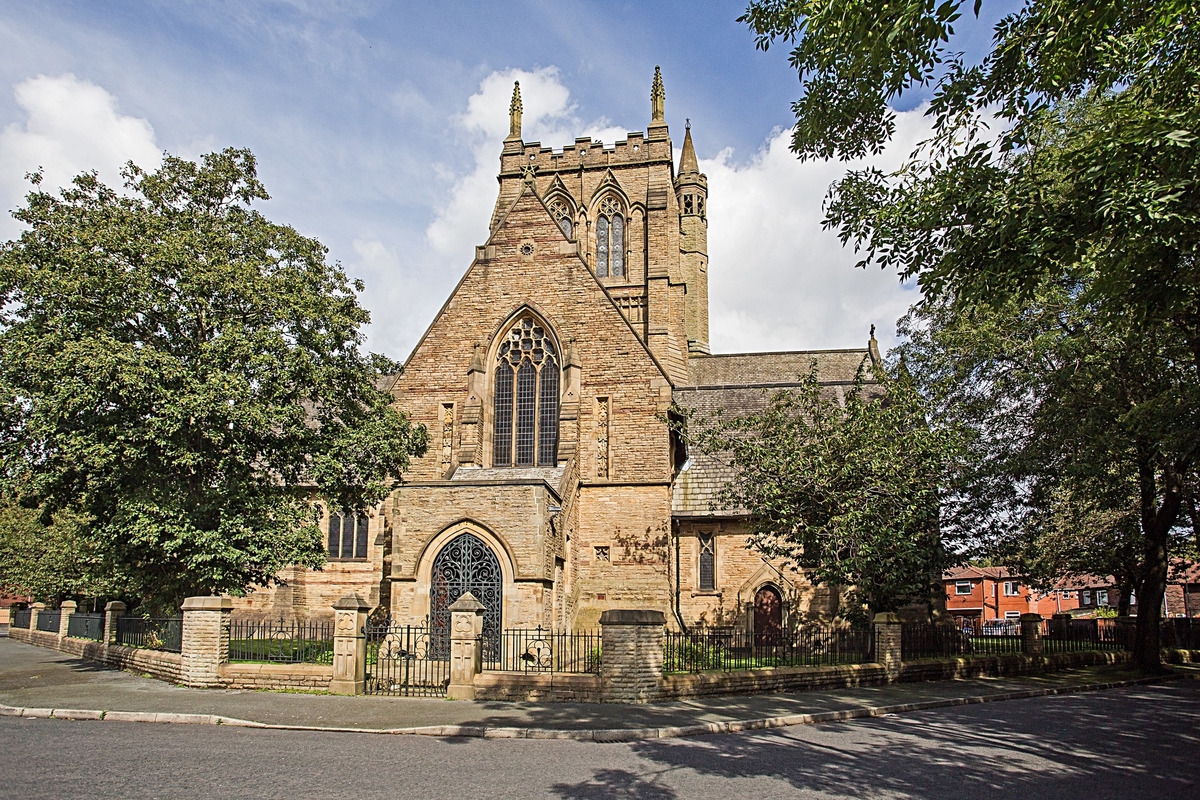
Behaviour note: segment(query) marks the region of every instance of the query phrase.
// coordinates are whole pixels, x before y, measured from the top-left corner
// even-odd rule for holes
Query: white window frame
[[[955,596],[969,595],[973,593],[974,582],[969,580],[960,580],[955,582]],[[966,587],[966,591],[962,591],[964,584]]]
[[[1018,597],[1020,594],[1020,585],[1018,581],[1005,581],[1003,585],[1003,594],[1007,597]]]

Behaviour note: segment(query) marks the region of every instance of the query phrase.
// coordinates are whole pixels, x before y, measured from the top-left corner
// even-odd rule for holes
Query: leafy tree
[[[125,587],[120,576],[115,574],[94,540],[88,537],[82,520],[69,512],[61,512],[47,523],[42,522],[38,511],[12,506],[0,508],[0,594],[18,597],[29,596],[42,601],[77,597],[90,598],[118,596],[124,594]]]
[[[1094,382],[1088,413],[1080,422],[1119,421],[1115,427],[1073,425],[1076,434],[1098,437],[1075,449],[1074,465],[1089,457],[1135,465],[1134,486],[1143,546],[1139,598],[1138,660],[1149,669],[1158,665],[1156,597],[1161,597],[1164,553],[1192,481],[1196,455],[1185,443],[1194,432],[1196,371],[1200,371],[1200,184],[1200,6],[1175,0],[1129,3],[1029,0],[995,25],[992,49],[978,64],[970,64],[951,47],[962,4],[953,0],[937,4],[907,0],[881,5],[863,0],[757,0],[743,16],[763,49],[778,41],[793,42],[792,61],[804,84],[792,146],[803,157],[854,157],[881,150],[895,129],[890,103],[907,93],[932,87],[933,134],[901,169],[888,176],[875,169],[852,172],[830,189],[826,221],[864,253],[860,265],[877,264],[917,280],[928,303],[951,297],[960,309],[982,304],[1016,313],[1050,287],[1074,285],[1097,328],[1068,338]],[[1086,395],[1063,384],[1067,373],[1051,367],[1053,387],[1078,404]],[[1147,354],[1137,343],[1158,337],[1167,350]],[[1178,358],[1190,362],[1191,375],[1181,375],[1175,368]],[[1174,382],[1180,393],[1163,395],[1162,382]],[[995,500],[1004,488],[981,481]],[[1130,392],[1122,380],[1151,382]],[[1049,419],[1050,406],[1034,405],[1040,418]],[[1160,370],[1162,357],[1172,358],[1171,370]],[[994,424],[1021,427],[1019,417]],[[1077,483],[1075,490],[1099,485],[1090,480]],[[1159,402],[1133,407],[1147,396]],[[1131,460],[1116,458],[1122,446]]]
[[[91,174],[80,175],[59,197],[40,189],[40,174],[16,218],[29,228],[0,248],[0,487],[6,497],[51,516],[65,510],[86,518],[86,535],[127,580],[129,593],[166,609],[193,593],[240,592],[249,584],[267,584],[284,565],[321,566],[324,556],[312,500],[317,496],[338,507],[360,507],[380,500],[414,454],[424,452],[428,434],[392,409],[379,381],[396,364],[361,351],[362,327],[370,318],[355,297],[362,283],[351,283],[319,242],[266,219],[250,204],[267,198],[249,151],[228,149],[193,162],[168,155],[157,173],[126,167],[124,193],[113,191]]]
[[[720,498],[721,505],[750,511],[751,546],[766,555],[803,568],[813,583],[848,588],[849,604],[841,612],[852,619],[914,603],[927,603],[942,594],[941,574],[952,559],[939,530],[939,495],[958,452],[958,435],[953,429],[929,427],[925,417],[926,404],[903,373],[890,379],[881,367],[875,371],[880,384],[868,385],[863,371],[841,401],[819,385],[815,364],[797,389],[773,393],[763,410],[736,417],[702,416],[684,409],[686,436],[705,457],[722,459],[732,467],[732,475]]]

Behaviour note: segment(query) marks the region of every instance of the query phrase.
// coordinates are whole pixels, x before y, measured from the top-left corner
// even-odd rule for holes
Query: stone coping
[[[609,625],[653,625],[664,626],[666,622],[665,614],[661,611],[633,609],[612,609],[602,612],[599,622],[600,626]]]

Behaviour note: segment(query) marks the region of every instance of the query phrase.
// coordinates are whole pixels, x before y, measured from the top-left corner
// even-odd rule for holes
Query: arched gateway
[[[449,606],[465,593],[470,592],[485,608],[483,619],[483,636],[487,642],[498,643],[502,618],[502,573],[497,557],[484,541],[470,533],[461,533],[445,545],[434,560],[430,586],[430,630],[435,652],[449,654],[450,618]]]

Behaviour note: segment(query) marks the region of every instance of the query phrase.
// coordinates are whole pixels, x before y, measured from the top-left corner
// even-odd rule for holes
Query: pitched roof
[[[694,355],[689,358],[689,374],[691,387],[764,387],[797,385],[802,378],[808,374],[813,360],[817,360],[819,381],[823,384],[852,383],[860,366],[870,357],[867,348],[833,350],[754,353],[700,356]]]

